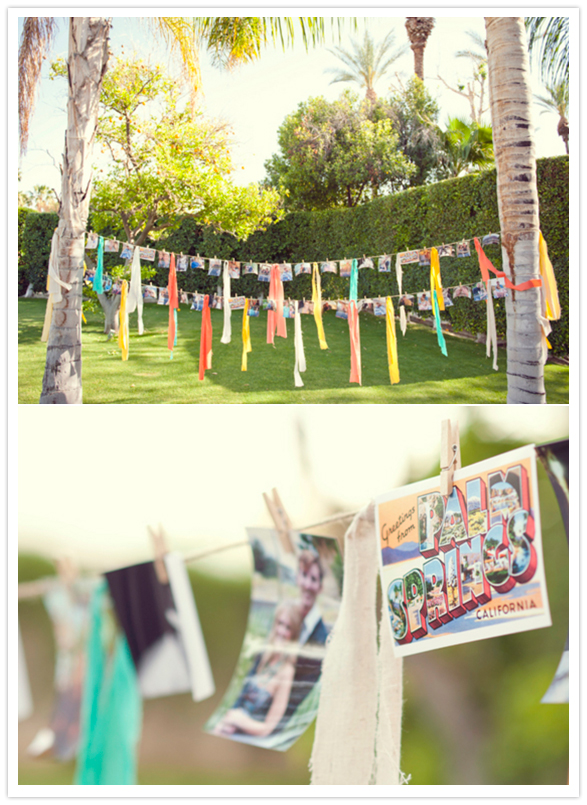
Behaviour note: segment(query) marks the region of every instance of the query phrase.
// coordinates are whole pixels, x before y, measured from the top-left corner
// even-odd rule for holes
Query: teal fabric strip
[[[107,594],[107,584],[105,579],[95,591],[91,602],[90,629],[87,648],[86,669],[80,719],[80,739],[74,785],[134,785],[137,781],[137,747],[142,723],[142,704],[136,671],[126,638],[120,634],[116,636],[112,656],[108,661],[103,641],[103,612]]]
[[[177,310],[175,307],[174,312],[174,321],[175,325],[174,342],[174,346],[178,345],[177,344],[178,323]]]
[[[99,236],[98,240],[97,255],[97,263],[96,270],[93,282],[93,290],[99,293],[103,293],[103,266],[104,244],[104,237]]]
[[[441,327],[440,314],[438,300],[438,295],[436,289],[433,291],[434,295],[435,303],[434,310],[438,343],[441,349],[443,355],[447,356],[447,349],[445,339]]]
[[[358,287],[358,262],[355,258],[352,261],[350,281],[349,301],[357,301]]]

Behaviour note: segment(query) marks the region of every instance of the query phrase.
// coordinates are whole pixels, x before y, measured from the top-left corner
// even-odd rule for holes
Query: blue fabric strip
[[[96,293],[104,293],[103,284],[103,265],[104,243],[104,237],[99,236],[98,240],[97,257],[97,263],[96,270],[93,282],[93,288]]]
[[[349,301],[357,301],[358,287],[358,262],[355,258],[352,261],[350,281]]]
[[[441,349],[443,355],[447,356],[447,349],[445,339],[441,327],[440,315],[437,292],[435,288],[433,293],[434,305],[434,312],[436,325],[437,337],[438,343]]]

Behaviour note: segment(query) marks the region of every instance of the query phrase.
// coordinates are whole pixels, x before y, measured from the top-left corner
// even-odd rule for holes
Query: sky
[[[568,406],[533,406],[530,418],[527,406],[367,405],[204,405],[174,407],[173,412],[159,406],[52,406],[19,406],[18,473],[11,474],[10,483],[18,482],[18,507],[12,507],[14,534],[18,528],[19,550],[36,552],[51,558],[69,556],[78,567],[101,571],[153,558],[147,527],[162,525],[167,533],[169,548],[186,554],[245,540],[247,527],[272,525],[261,494],[277,488],[294,527],[302,528],[319,521],[336,506],[338,511],[355,512],[374,498],[416,478],[423,479],[439,459],[442,420],[449,418],[463,431],[471,421],[484,421],[497,440],[503,436],[538,443],[569,437]],[[250,550],[244,547],[225,551],[199,563],[207,571],[223,575],[247,575],[250,571]],[[305,464],[300,449],[300,426],[305,436]]]
[[[231,72],[212,67],[206,53],[202,60],[203,91],[202,106],[209,116],[229,121],[234,131],[234,181],[239,184],[261,181],[265,177],[264,163],[277,149],[277,132],[285,117],[310,97],[323,96],[333,101],[351,84],[331,83],[332,75],[325,72],[327,68],[340,66],[340,61],[330,51],[336,44],[350,49],[352,38],[361,40],[366,28],[378,43],[391,29],[395,32],[395,46],[406,44],[405,17],[390,16],[380,9],[362,8],[359,13],[373,16],[359,18],[359,31],[352,32],[347,19],[341,41],[332,36],[326,46],[306,51],[299,40],[295,47],[284,51],[280,46],[267,48],[258,62],[242,66]],[[434,14],[436,23],[426,47],[424,62],[426,86],[438,101],[441,109],[440,123],[445,124],[449,116],[466,116],[469,111],[469,102],[446,88],[438,76],[453,86],[470,75],[470,60],[455,57],[456,52],[471,45],[467,32],[472,31],[484,37],[484,20],[480,9],[437,9],[427,10]],[[64,82],[48,80],[49,60],[45,63],[27,152],[20,165],[22,178],[18,190],[29,191],[36,185],[45,184],[60,190],[59,164],[61,159],[66,121],[66,88]],[[163,47],[154,41],[147,26],[140,17],[128,17],[134,10],[122,9],[114,15],[111,36],[111,49],[114,56],[136,54],[167,65],[173,71],[178,69]],[[534,118],[538,158],[565,154],[563,141],[556,132],[558,117],[551,113],[541,114],[541,108],[536,105]],[[404,83],[413,72],[413,53],[408,47],[376,89],[381,96],[387,95],[391,83],[397,84],[396,72]],[[67,57],[67,20],[61,16],[52,55]],[[533,69],[533,91],[538,94],[546,94],[535,65]],[[460,16],[470,12],[477,16]]]

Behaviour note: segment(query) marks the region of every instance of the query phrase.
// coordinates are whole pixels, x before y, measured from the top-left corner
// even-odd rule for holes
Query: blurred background
[[[81,572],[91,574],[154,558],[146,526],[164,525],[170,549],[189,554],[246,540],[245,527],[272,525],[261,494],[277,488],[294,526],[303,528],[337,512],[355,511],[381,492],[438,474],[441,420],[459,421],[463,466],[529,443],[540,443],[569,437],[567,406],[274,406],[177,406],[161,410],[154,406],[71,407],[66,411],[56,407],[48,420],[43,406],[20,406],[18,425],[18,577],[21,582],[55,574],[55,561],[68,556]],[[557,668],[568,633],[568,548],[558,504],[541,464],[538,473],[544,557],[553,627],[424,653],[404,660],[404,710],[401,766],[413,785],[565,785],[568,779],[569,705],[539,704]],[[249,547],[240,545],[190,563],[189,572],[216,683],[216,696],[197,704],[187,694],[145,701],[138,776],[140,784],[308,784],[313,727],[286,753],[259,749],[205,734],[200,729],[221,700],[236,665],[248,615],[252,563]],[[20,601],[18,611],[34,705],[33,715],[18,725],[19,784],[71,784],[75,764],[30,758],[25,751],[39,729],[47,725],[52,711],[55,649],[51,623],[40,598]],[[314,529],[319,534],[340,536],[345,528],[339,524]]]

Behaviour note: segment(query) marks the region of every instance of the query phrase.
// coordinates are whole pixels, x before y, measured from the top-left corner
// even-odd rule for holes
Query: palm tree
[[[457,117],[449,118],[447,129],[443,132],[438,126],[438,133],[444,144],[444,151],[446,155],[446,166],[449,177],[456,177],[476,170],[494,167],[493,136],[491,127],[481,125],[474,121],[469,122]]]
[[[384,76],[391,66],[406,50],[405,46],[397,48],[392,51],[395,35],[391,30],[384,39],[376,46],[370,33],[365,32],[363,43],[352,40],[352,51],[346,50],[339,46],[329,51],[344,63],[347,68],[327,68],[324,72],[331,73],[335,76],[330,83],[345,82],[354,82],[366,91],[366,98],[371,105],[376,101],[377,97],[374,87],[376,82]]]
[[[523,17],[486,17],[490,107],[497,175],[497,192],[502,244],[503,269],[515,285],[539,278],[539,218],[534,131],[531,118],[532,100],[528,51]],[[531,287],[527,290],[510,292],[506,300],[507,326],[507,352],[508,404],[545,403],[541,318],[540,288]]]
[[[99,101],[103,75],[107,69],[110,20],[103,17],[71,17],[69,21],[69,52],[67,65],[69,78],[68,121],[63,159],[61,201],[58,226],[59,240],[58,266],[61,280],[72,286],[63,294],[61,303],[55,304],[47,346],[47,354],[40,404],[82,404],[81,357],[81,313],[84,243],[92,185],[92,155],[97,126]],[[215,52],[220,62],[230,64],[258,57],[261,47],[280,38],[283,45],[293,42],[295,18],[283,17],[257,18],[199,18],[163,17],[148,19],[180,57],[194,94],[200,84],[197,42],[204,42]],[[41,64],[50,46],[55,30],[53,18],[25,18],[19,54],[19,109],[21,154],[26,150],[29,122],[33,111]],[[299,18],[304,42],[324,41],[324,17]]]
[[[554,86],[569,76],[569,17],[529,17],[524,20],[528,39],[528,46],[531,57],[540,44],[539,58],[541,66],[541,75],[544,82]]]
[[[559,120],[557,128],[557,132],[564,142],[567,154],[569,154],[569,125],[568,121],[569,105],[569,90],[568,79],[564,79],[557,84],[545,86],[549,97],[539,96],[535,96],[537,102],[544,107],[542,114],[546,112],[554,112],[559,115]]]
[[[425,47],[429,36],[434,26],[435,22],[434,18],[424,17],[407,17],[405,25],[410,42],[410,46],[414,53],[415,67],[415,73],[422,81],[424,80],[423,61]]]

